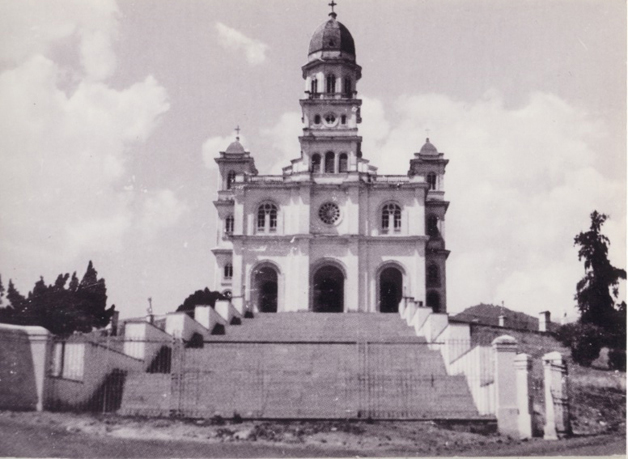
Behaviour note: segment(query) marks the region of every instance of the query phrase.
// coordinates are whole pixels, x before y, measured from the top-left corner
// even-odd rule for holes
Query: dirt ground
[[[495,434],[484,434],[448,429],[431,422],[346,422],[342,421],[294,422],[201,420],[127,418],[114,415],[95,415],[64,413],[0,412],[0,455],[24,457],[345,457],[402,456],[470,456],[595,455],[626,454],[625,430],[607,432],[599,435],[579,436],[566,440],[547,441],[537,438],[527,441],[517,440]]]

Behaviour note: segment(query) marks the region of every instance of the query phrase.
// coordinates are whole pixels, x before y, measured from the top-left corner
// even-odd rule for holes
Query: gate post
[[[518,354],[515,358],[515,363],[517,383],[517,401],[519,413],[519,439],[526,439],[532,437],[532,399],[530,394],[532,361],[530,355],[526,354]]]
[[[517,385],[515,369],[515,358],[517,347],[517,343],[516,339],[508,335],[503,335],[493,340],[492,345],[494,350],[495,366],[495,390],[496,412],[499,433],[515,438],[519,438],[519,428],[517,398]]]
[[[559,438],[565,438],[571,434],[571,430],[569,410],[567,365],[561,354],[557,352],[550,352],[542,357],[544,372],[545,418],[544,439],[549,440],[555,440]]]
[[[178,338],[174,338],[172,342],[171,365],[171,393],[170,416],[180,416],[182,408],[183,384],[183,362],[184,352],[185,352],[182,339]]]

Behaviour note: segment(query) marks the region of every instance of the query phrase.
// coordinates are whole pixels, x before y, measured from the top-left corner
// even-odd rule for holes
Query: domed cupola
[[[437,155],[438,151],[436,147],[431,143],[430,142],[429,138],[426,138],[426,142],[422,147],[420,151],[420,154],[426,154]]]
[[[241,143],[239,141],[239,137],[237,137],[235,141],[230,144],[225,151],[226,154],[244,154],[245,150]]]
[[[326,58],[330,57],[341,58],[345,58],[355,62],[356,57],[354,40],[350,32],[343,24],[336,20],[336,13],[332,12],[329,19],[318,27],[311,38],[309,46],[308,59],[310,61],[317,58]]]

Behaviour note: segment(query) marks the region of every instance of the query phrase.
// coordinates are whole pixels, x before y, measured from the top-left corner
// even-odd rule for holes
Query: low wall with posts
[[[550,339],[543,330],[531,332],[515,331],[516,337],[505,335],[498,327],[494,327],[493,333],[482,332],[479,341],[474,335],[475,329],[482,326],[459,322],[449,322],[448,314],[434,314],[430,308],[423,307],[411,298],[404,298],[399,307],[400,317],[413,328],[417,336],[425,338],[430,348],[439,349],[448,375],[464,375],[479,415],[496,415],[500,433],[523,439],[531,437],[538,429],[534,426],[532,390],[532,356],[518,353],[518,338],[524,342]],[[569,420],[569,402],[567,396],[567,371],[565,361],[557,351],[543,356],[546,417],[544,432],[546,440],[567,437],[571,432]]]
[[[116,350],[113,342],[107,342],[99,343],[91,341],[86,337],[79,335],[75,335],[66,340],[55,341],[52,345],[52,357],[46,390],[46,407],[53,410],[76,409],[81,409],[93,411],[114,411],[120,408],[123,389],[126,378],[129,373],[144,371],[144,361],[130,356]]]
[[[213,310],[210,306],[205,307],[199,307],[195,308],[195,319],[193,319],[187,314],[183,312],[167,314],[165,332],[172,338],[182,339],[185,341],[189,341],[195,333],[208,340],[211,336],[211,331],[218,322],[214,318],[213,322],[211,313]],[[204,316],[203,312],[207,315],[205,324],[203,321]]]
[[[147,322],[126,322],[124,332],[124,353],[129,356],[145,361],[148,366],[152,361],[164,347],[170,348],[173,337],[164,331],[152,324]]]

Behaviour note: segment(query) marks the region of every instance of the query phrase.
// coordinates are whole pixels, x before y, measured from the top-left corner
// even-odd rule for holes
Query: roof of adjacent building
[[[347,28],[341,23],[335,19],[335,14],[332,13],[330,19],[319,26],[314,33],[310,41],[309,50],[308,55],[321,51],[340,51],[351,55],[355,57],[355,45],[353,37]]]

